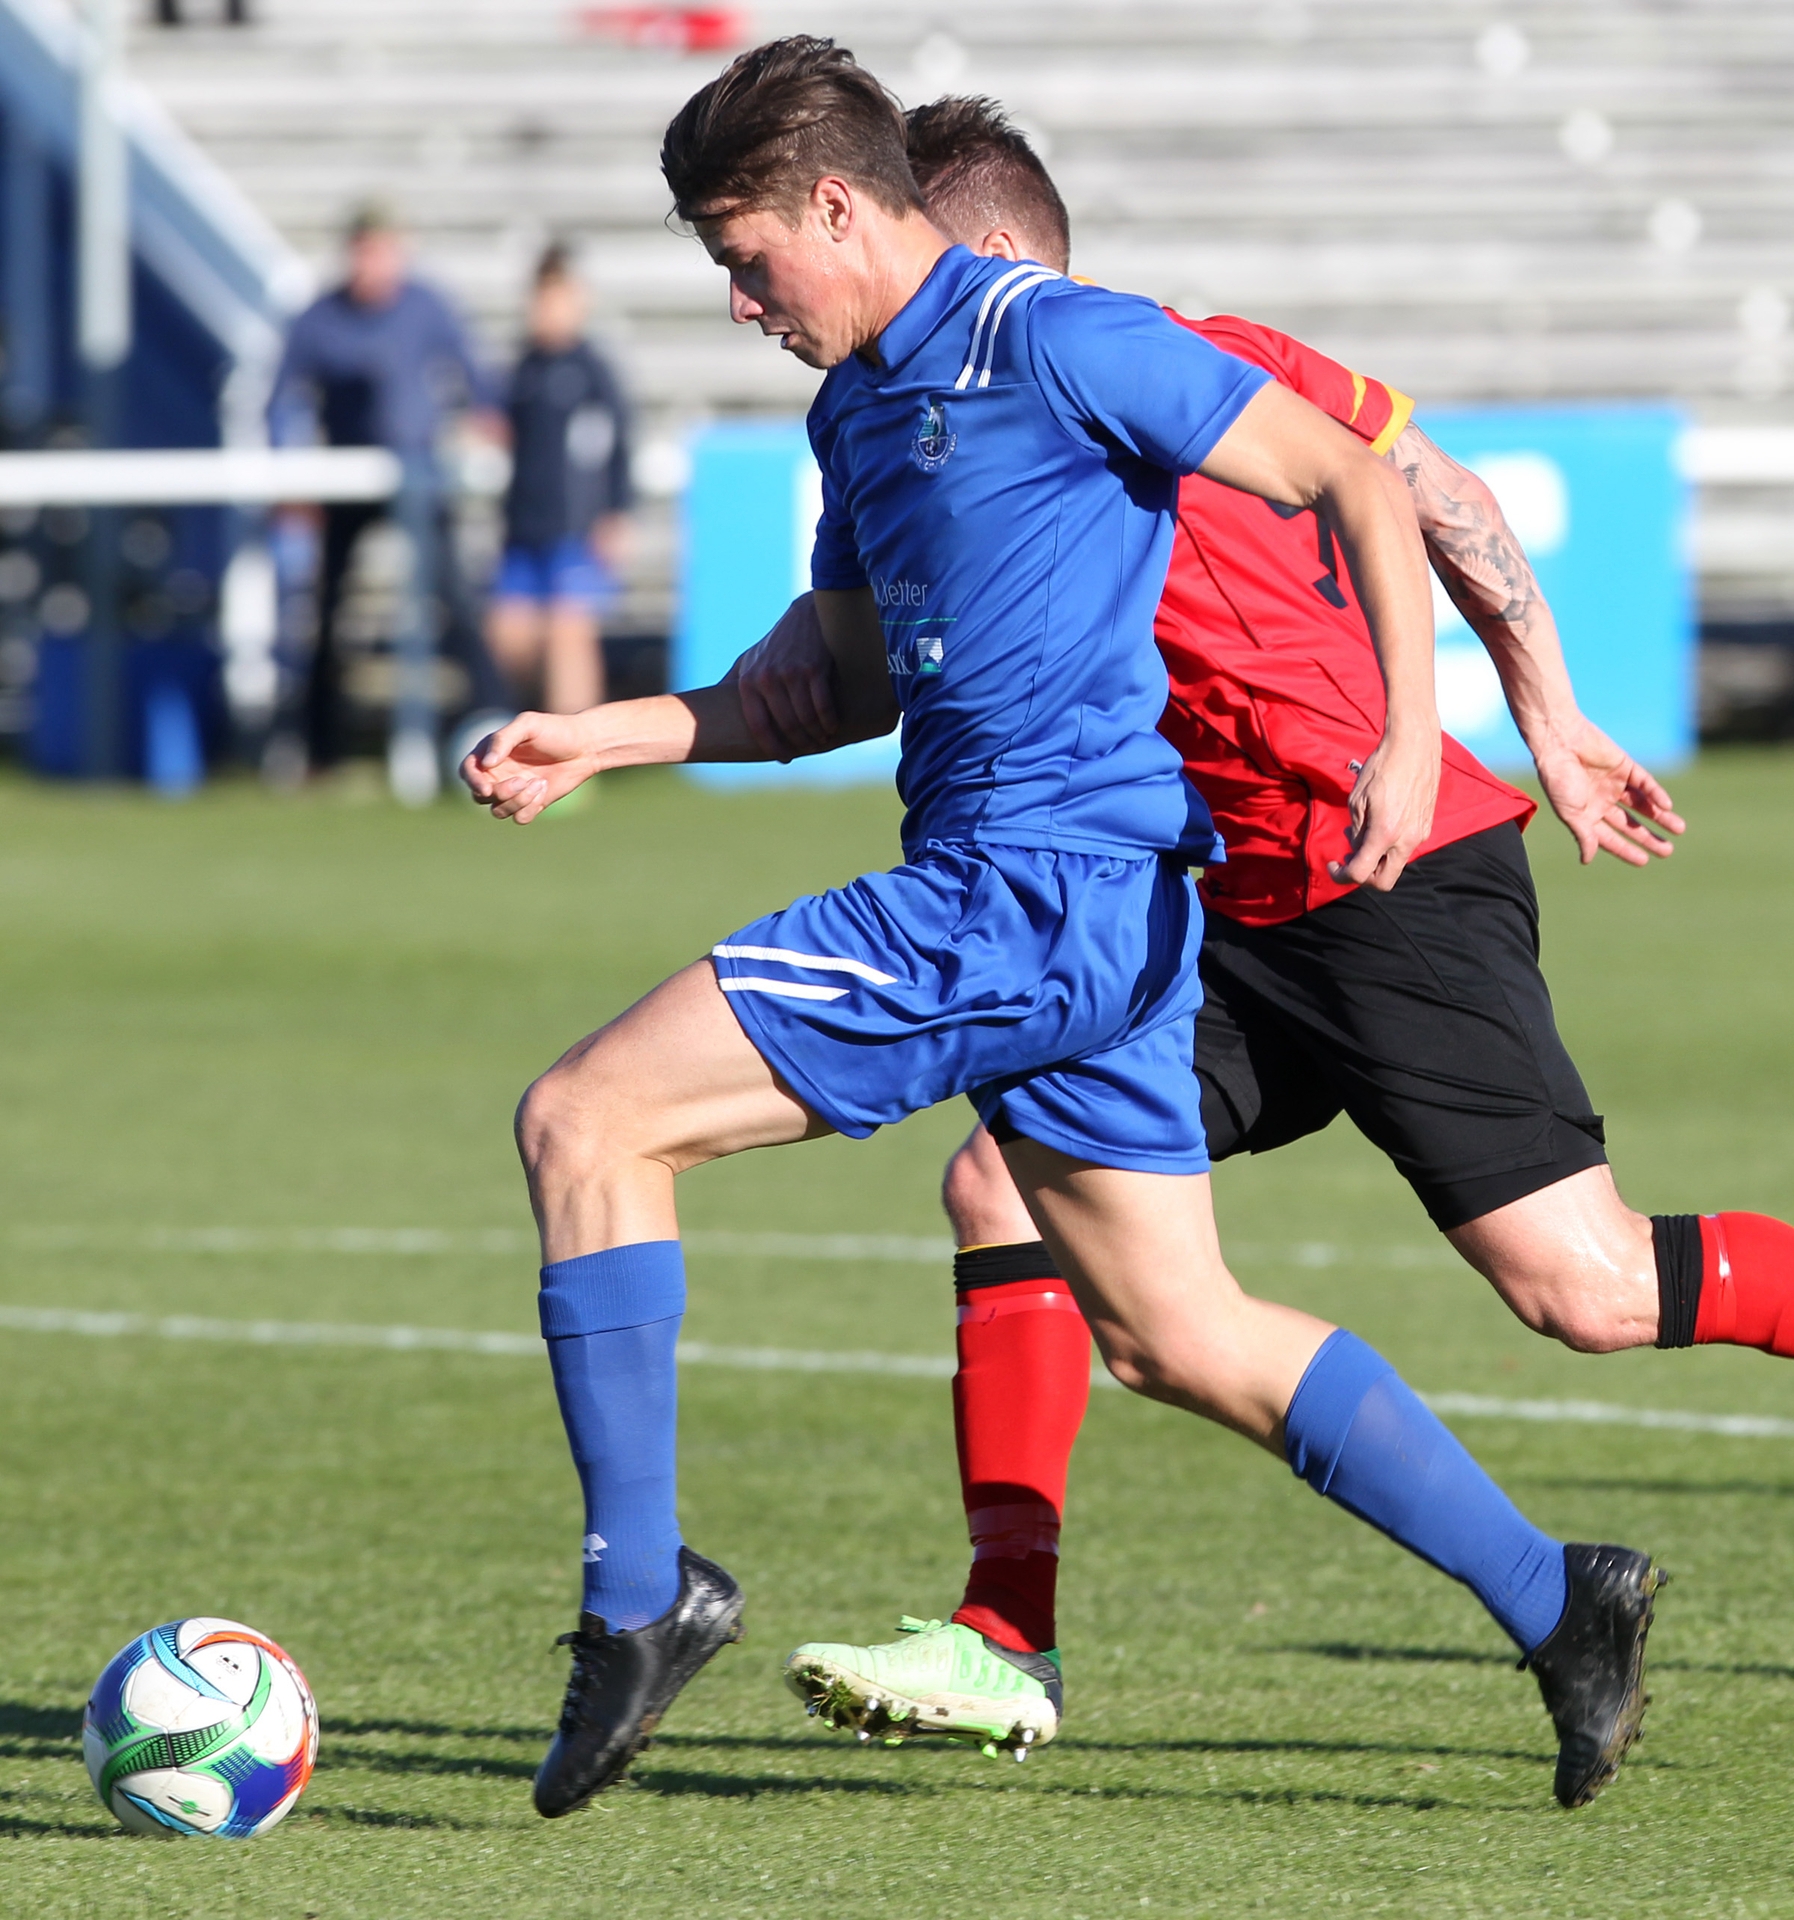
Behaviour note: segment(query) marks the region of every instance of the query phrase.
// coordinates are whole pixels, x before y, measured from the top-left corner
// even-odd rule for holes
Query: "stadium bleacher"
[[[1460,0],[994,0],[956,11],[844,1],[704,14],[702,32],[739,41],[797,29],[835,33],[911,102],[952,88],[997,94],[1042,138],[1070,203],[1081,270],[1195,310],[1235,309],[1282,326],[1429,399],[1674,395],[1709,422],[1794,420],[1794,9],[1757,0],[1583,0],[1576,6]],[[715,276],[691,241],[668,230],[654,153],[664,121],[720,56],[679,51],[693,16],[672,8],[584,8],[563,0],[257,0],[252,27],[136,28],[131,69],[322,275],[345,207],[371,193],[391,201],[418,236],[420,257],[471,309],[496,350],[509,342],[527,262],[549,232],[580,238],[650,421],[650,477],[677,477],[664,451],[684,422],[717,411],[801,408],[814,378],[726,324]],[[1794,490],[1773,486],[1710,492],[1699,533],[1707,611],[1742,618],[1794,615]],[[646,622],[664,609],[665,527],[651,543]]]

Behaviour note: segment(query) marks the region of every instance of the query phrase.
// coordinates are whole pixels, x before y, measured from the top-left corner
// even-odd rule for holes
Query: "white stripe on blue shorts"
[[[828,1001],[845,996],[847,989],[756,977],[739,976],[720,978],[718,984],[725,993],[757,992],[797,999]]]
[[[711,953],[718,958],[772,961],[805,970],[849,973],[876,985],[896,984],[896,977],[880,971],[861,961],[846,957],[815,955],[779,948],[724,943],[714,946]],[[817,997],[813,992],[806,992],[795,997]]]

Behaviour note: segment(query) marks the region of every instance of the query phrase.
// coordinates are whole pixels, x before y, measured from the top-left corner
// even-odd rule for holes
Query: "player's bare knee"
[[[943,1175],[941,1199],[958,1245],[981,1244],[983,1237],[976,1222],[989,1211],[989,1196],[992,1183],[988,1172],[980,1163],[971,1143],[967,1142],[956,1151],[948,1162]]]
[[[520,1155],[532,1178],[556,1168],[586,1176],[601,1172],[606,1162],[622,1151],[616,1117],[605,1098],[602,1080],[584,1071],[574,1072],[563,1062],[543,1073],[526,1091],[517,1110],[515,1128]]]
[[[1119,1342],[1112,1340],[1103,1347],[1104,1365],[1118,1384],[1143,1397],[1190,1410],[1207,1412],[1213,1400],[1205,1370],[1193,1356],[1136,1339]]]

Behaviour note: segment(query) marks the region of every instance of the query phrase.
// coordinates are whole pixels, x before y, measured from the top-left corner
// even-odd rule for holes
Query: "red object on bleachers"
[[[747,13],[741,9],[639,5],[583,7],[576,16],[581,32],[617,38],[630,46],[660,47],[688,54],[731,50],[746,45],[752,28]]]

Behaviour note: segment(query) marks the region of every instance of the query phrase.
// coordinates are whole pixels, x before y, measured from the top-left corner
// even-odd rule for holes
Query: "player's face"
[[[840,243],[830,227],[827,211],[812,202],[802,209],[795,227],[770,210],[736,212],[695,223],[710,257],[730,273],[730,317],[738,324],[752,323],[805,364],[822,370],[840,363],[860,344],[854,330],[855,299],[843,267]]]

